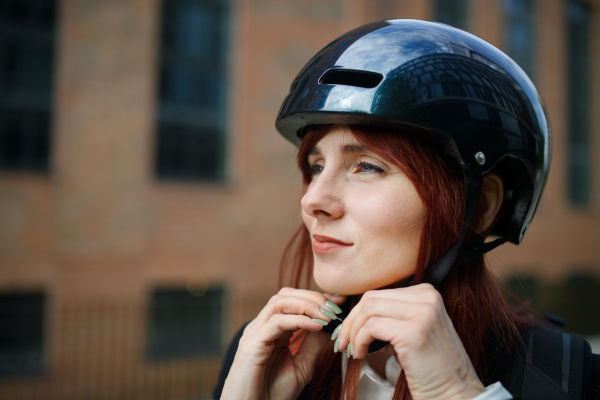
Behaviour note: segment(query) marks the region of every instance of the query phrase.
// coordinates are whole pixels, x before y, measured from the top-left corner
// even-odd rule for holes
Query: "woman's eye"
[[[310,175],[320,174],[323,170],[323,168],[321,165],[317,164],[314,164],[309,167]]]
[[[386,171],[382,168],[378,166],[365,162],[360,162],[356,163],[355,161],[354,166],[354,167],[360,170],[359,172],[370,173],[382,173]]]

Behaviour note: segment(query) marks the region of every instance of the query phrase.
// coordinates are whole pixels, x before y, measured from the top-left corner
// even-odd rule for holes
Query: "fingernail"
[[[355,354],[355,349],[352,349],[352,355],[353,359],[356,359]]]
[[[337,353],[339,349],[339,345],[341,337],[338,337],[335,342],[334,347],[334,353]]]
[[[351,350],[351,346],[352,345],[348,344],[346,354],[348,359],[350,358]]]
[[[336,339],[342,327],[342,324],[341,324],[336,328],[335,329],[332,334],[331,339],[332,340]]]
[[[337,294],[333,294],[333,296],[337,297],[341,297],[345,295]]]
[[[330,301],[326,301],[325,304],[328,308],[332,310],[335,314],[340,314],[342,311],[340,307]]]
[[[333,320],[337,319],[337,316],[335,314],[328,310],[324,308],[320,308],[320,311],[329,318]]]
[[[324,326],[328,325],[328,322],[325,321],[320,319],[313,318],[312,321],[313,321]]]

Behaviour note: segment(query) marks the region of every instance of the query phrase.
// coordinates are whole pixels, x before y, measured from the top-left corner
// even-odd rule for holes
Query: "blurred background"
[[[295,167],[295,148],[276,133],[273,120],[295,74],[320,49],[342,33],[364,23],[391,18],[412,18],[440,21],[474,33],[508,53],[526,70],[541,92],[550,113],[555,141],[550,179],[532,227],[520,248],[509,243],[487,256],[500,280],[520,299],[529,300],[538,312],[551,311],[570,320],[564,330],[581,333],[598,346],[600,311],[600,0],[0,0],[0,399],[209,399],[229,340],[242,323],[254,317],[278,288],[278,267],[283,248],[300,223],[301,176]]]

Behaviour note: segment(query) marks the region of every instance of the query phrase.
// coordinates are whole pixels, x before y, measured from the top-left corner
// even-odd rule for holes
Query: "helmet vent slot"
[[[366,88],[373,88],[379,85],[379,84],[383,79],[383,75],[381,74],[368,71],[343,69],[334,68],[327,71],[320,78],[319,83],[323,84],[340,85],[352,86]]]

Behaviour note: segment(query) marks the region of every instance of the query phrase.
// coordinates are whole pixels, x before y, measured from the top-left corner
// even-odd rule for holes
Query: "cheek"
[[[400,239],[404,242],[408,240],[413,241],[419,241],[425,217],[425,208],[419,196],[413,188],[407,188],[383,193],[372,193],[356,204],[356,219],[361,228],[375,239],[372,243],[383,241],[387,242],[394,241],[399,244],[396,240]]]

